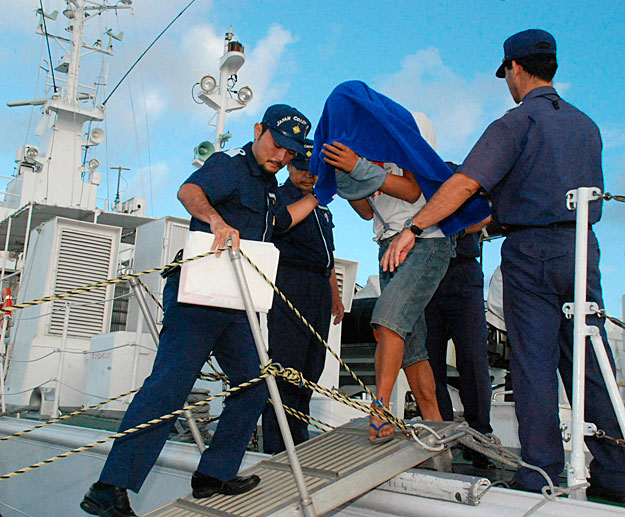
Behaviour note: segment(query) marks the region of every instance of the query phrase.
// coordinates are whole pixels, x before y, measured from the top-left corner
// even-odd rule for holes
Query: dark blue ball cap
[[[505,63],[515,59],[524,57],[535,54],[556,54],[556,43],[554,38],[549,32],[539,29],[529,29],[512,35],[504,41],[504,57],[501,64],[496,72],[496,77],[501,78],[505,78]]]
[[[271,134],[278,145],[301,154],[305,154],[304,142],[311,127],[310,120],[295,108],[284,104],[276,104],[268,107],[262,119],[262,123],[267,125],[270,130]]]
[[[313,151],[313,141],[309,139],[306,139],[303,145],[305,150],[305,154],[298,153],[291,161],[291,165],[298,169],[303,170],[310,170],[310,161]]]

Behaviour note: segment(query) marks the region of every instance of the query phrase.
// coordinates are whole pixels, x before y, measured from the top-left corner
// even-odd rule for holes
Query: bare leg
[[[404,351],[404,340],[397,334],[393,331],[383,326],[377,326],[378,342],[375,357],[376,385],[376,395],[378,400],[382,400],[385,405],[388,405],[397,376],[401,367]],[[373,440],[377,437],[388,436],[394,432],[394,427],[391,425],[382,427],[378,432],[374,428],[370,428],[370,434],[369,438]],[[379,427],[385,421],[377,417],[372,417],[370,422]]]
[[[413,364],[404,369],[409,385],[419,407],[424,420],[435,421],[442,421],[442,417],[439,410],[436,395],[436,387],[432,369],[428,360],[423,360]]]

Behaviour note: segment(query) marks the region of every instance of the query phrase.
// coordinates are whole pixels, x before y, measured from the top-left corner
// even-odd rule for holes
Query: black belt
[[[531,229],[548,228],[576,229],[576,221],[567,221],[565,222],[558,222],[552,223],[545,225],[508,225],[506,224],[502,225],[503,233],[505,236],[512,232]],[[592,225],[590,222],[587,229],[592,230]]]
[[[328,279],[331,275],[331,270],[322,266],[320,266],[308,263],[302,261],[298,261],[286,259],[280,259],[279,266],[289,267],[290,268],[313,273],[319,274]]]

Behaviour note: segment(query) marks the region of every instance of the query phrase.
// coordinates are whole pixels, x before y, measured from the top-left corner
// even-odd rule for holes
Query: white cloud
[[[421,111],[427,114],[433,121],[436,133],[439,154],[445,158],[463,159],[488,123],[500,116],[514,104],[503,81],[483,74],[470,79],[461,76],[444,63],[438,50],[431,47],[408,56],[404,59],[398,72],[390,76],[376,81],[377,87],[383,92],[412,111]]]

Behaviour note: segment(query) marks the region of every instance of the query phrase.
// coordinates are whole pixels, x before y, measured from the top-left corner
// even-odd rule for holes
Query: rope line
[[[162,423],[178,416],[188,410],[206,405],[211,401],[221,397],[225,397],[232,393],[248,387],[266,378],[270,373],[263,373],[259,377],[250,380],[220,393],[184,407],[171,413],[159,417],[121,432],[116,433],[92,443],[76,448],[56,456],[17,470],[13,472],[0,476],[0,481],[12,478],[24,473],[34,470],[43,466],[73,455],[93,448],[118,438],[124,437],[143,430],[154,425]]]
[[[139,278],[143,276],[167,269],[179,266],[183,264],[204,258],[227,250],[229,248],[220,248],[209,252],[176,261],[137,273],[129,273],[113,278],[94,283],[89,285],[83,286],[30,301],[24,302],[0,309],[0,313],[8,313],[57,300],[63,299],[111,285],[121,283],[134,278]]]
[[[45,427],[62,421],[97,408],[111,402],[135,393],[139,391],[140,388],[115,396],[109,399],[92,405],[87,407],[67,414],[38,425],[32,428],[17,432],[7,436],[0,438],[0,442],[7,441]]]

